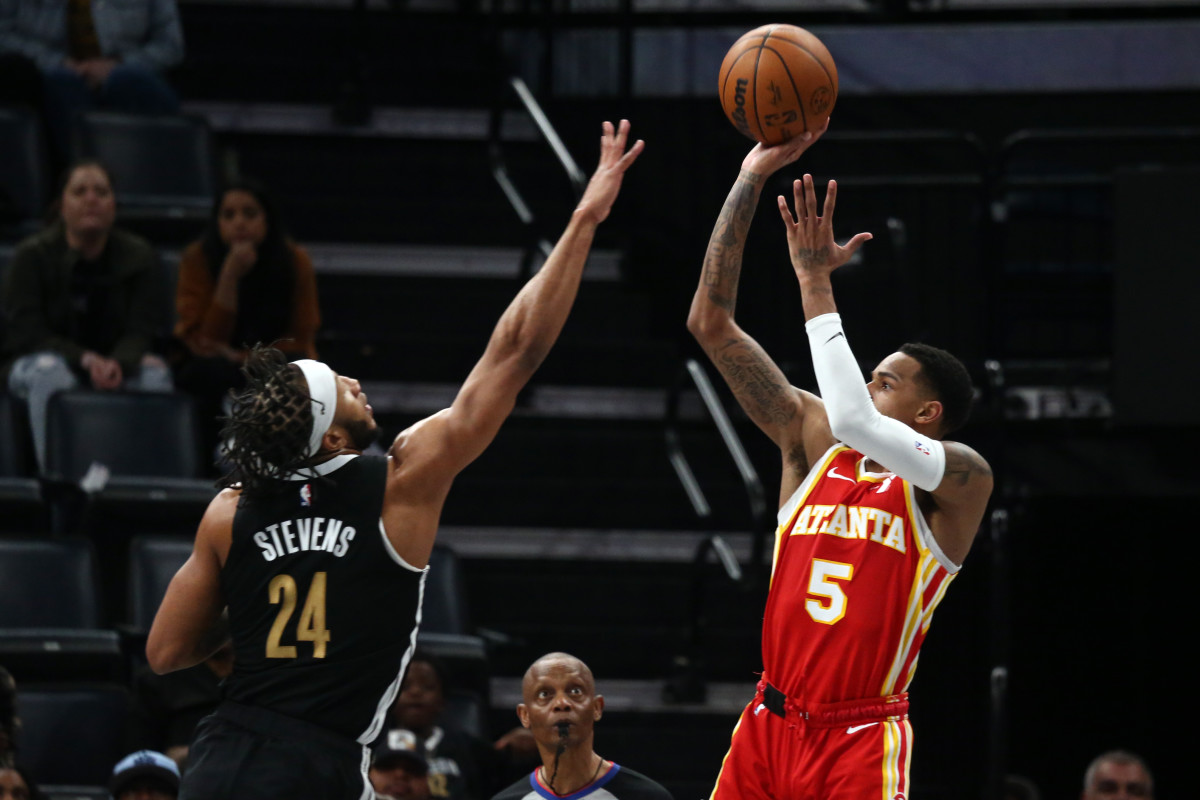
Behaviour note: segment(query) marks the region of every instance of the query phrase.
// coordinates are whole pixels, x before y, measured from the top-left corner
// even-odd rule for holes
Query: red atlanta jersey
[[[932,615],[958,568],[940,551],[916,501],[914,486],[891,473],[867,473],[865,456],[840,443],[828,450],[779,512],[776,546],[763,630],[763,660],[766,680],[793,699],[822,703],[890,695],[906,692],[915,670],[919,650],[928,630]]]

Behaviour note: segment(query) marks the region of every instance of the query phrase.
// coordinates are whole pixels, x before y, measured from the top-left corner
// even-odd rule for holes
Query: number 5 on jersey
[[[807,594],[825,598],[825,602],[810,598],[806,600],[805,607],[811,618],[816,622],[833,625],[845,615],[847,598],[839,581],[847,581],[852,578],[854,569],[852,564],[817,559],[813,559]]]
[[[326,645],[332,636],[326,627],[326,595],[327,573],[323,571],[314,574],[297,624],[295,637],[297,641],[312,641],[314,650],[313,655],[317,659],[326,657]],[[268,589],[270,604],[281,606],[270,632],[266,645],[266,658],[297,658],[297,646],[280,644],[285,628],[296,607],[298,595],[296,581],[288,574],[279,574],[271,580]]]

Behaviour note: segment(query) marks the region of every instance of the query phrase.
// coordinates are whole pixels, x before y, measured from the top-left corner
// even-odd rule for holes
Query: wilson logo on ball
[[[777,144],[803,132],[821,128],[836,102],[838,83],[836,66],[828,51],[816,36],[797,26],[772,23],[747,32],[734,43],[722,62],[719,75],[719,97],[727,118],[744,135],[769,145]]]

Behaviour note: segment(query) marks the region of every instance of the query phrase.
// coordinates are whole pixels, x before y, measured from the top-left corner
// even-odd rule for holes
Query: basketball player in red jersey
[[[795,217],[780,196],[792,264],[800,285],[809,340],[821,397],[794,388],[761,347],[738,326],[733,315],[744,243],[762,188],[770,175],[798,158],[825,130],[772,147],[757,146],[748,154],[714,228],[687,323],[752,420],[779,446],[782,456],[779,523],[762,639],[764,671],[755,696],[738,721],[712,799],[769,798],[785,800],[907,800],[912,739],[906,691],[933,611],[972,545],[993,485],[988,463],[969,447],[942,439],[968,417],[972,392],[966,369],[950,354],[927,345],[905,345],[880,363],[865,386],[837,314],[829,277],[871,236],[862,232],[840,247],[831,230],[837,185],[830,180],[821,217],[811,175],[794,184]]]

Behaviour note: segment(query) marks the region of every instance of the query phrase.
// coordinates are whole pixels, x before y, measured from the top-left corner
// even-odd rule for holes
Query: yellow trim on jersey
[[[917,569],[917,574],[912,582],[906,606],[901,636],[890,666],[879,693],[884,696],[896,693],[894,688],[912,643],[913,634],[922,612],[921,603],[924,587],[923,573],[929,557],[928,553],[923,553]]]
[[[901,673],[919,631],[926,633],[931,623],[931,617],[953,576],[948,574],[932,552],[923,550],[907,603],[901,637],[891,665],[881,688],[881,695],[896,694],[904,689],[897,685],[901,677]],[[941,582],[932,602],[926,607],[922,601],[926,591],[938,578],[940,570]],[[910,676],[916,670],[910,669]]]

